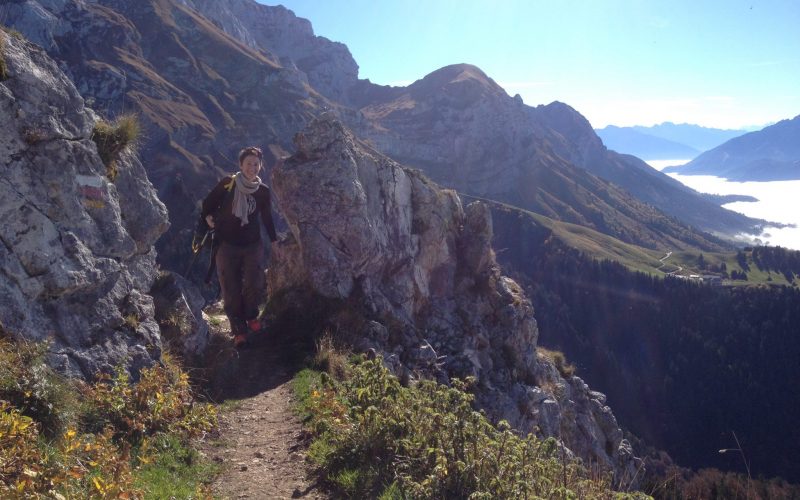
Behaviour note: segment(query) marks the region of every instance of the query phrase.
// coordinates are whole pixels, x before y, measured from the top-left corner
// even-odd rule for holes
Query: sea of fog
[[[748,182],[734,182],[718,177],[706,175],[682,175],[675,173],[668,174],[684,184],[700,192],[724,195],[737,194],[754,196],[759,202],[735,202],[724,205],[725,208],[739,212],[748,216],[786,224],[794,224],[796,227],[766,227],[764,233],[758,237],[760,243],[800,250],[800,180],[790,181]],[[652,160],[647,163],[659,170],[669,166],[685,164],[689,160]]]

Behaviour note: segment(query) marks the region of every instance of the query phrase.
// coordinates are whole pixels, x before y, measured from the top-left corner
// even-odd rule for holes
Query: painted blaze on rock
[[[342,321],[342,331],[356,329],[356,347],[381,352],[388,365],[401,376],[420,374],[446,382],[452,376],[476,376],[476,402],[493,417],[507,419],[517,429],[561,437],[577,455],[616,471],[620,477],[633,473],[638,464],[601,395],[592,391],[577,377],[563,379],[550,361],[536,354],[538,331],[530,302],[516,282],[502,275],[491,248],[492,224],[489,209],[479,201],[464,208],[455,191],[441,189],[416,170],[404,168],[362,142],[331,115],[324,113],[294,138],[297,153],[273,170],[272,182],[276,200],[292,231],[288,238],[276,246],[269,276],[270,293],[298,291],[351,304],[355,297],[366,312],[362,322]],[[340,312],[340,318],[352,318],[352,313]]]

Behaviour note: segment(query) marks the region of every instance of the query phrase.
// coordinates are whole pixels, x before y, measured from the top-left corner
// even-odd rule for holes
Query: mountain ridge
[[[680,167],[668,167],[665,171],[689,175],[707,174],[725,178],[735,181],[764,181],[800,179],[800,115],[793,118],[784,120],[760,130],[734,138],[715,148],[702,154],[690,162]]]
[[[619,127],[611,125],[595,131],[608,148],[624,154],[629,154],[646,160],[692,159],[702,152],[685,144],[666,139],[628,127]]]

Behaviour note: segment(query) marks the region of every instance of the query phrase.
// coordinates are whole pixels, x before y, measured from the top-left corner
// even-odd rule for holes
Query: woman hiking
[[[230,322],[235,348],[246,346],[248,332],[260,332],[261,325],[258,315],[265,288],[265,275],[262,260],[264,249],[261,234],[261,223],[265,228],[271,243],[276,241],[277,237],[272,216],[270,191],[258,175],[262,167],[263,153],[258,147],[247,147],[240,151],[238,159],[240,171],[231,176],[224,177],[211,191],[202,203],[202,217],[211,229],[215,229],[215,245],[218,245],[215,257],[215,263],[221,289],[225,312]]]

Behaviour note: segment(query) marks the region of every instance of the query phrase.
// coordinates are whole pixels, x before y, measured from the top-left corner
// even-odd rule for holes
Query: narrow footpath
[[[317,499],[329,498],[319,488],[310,466],[306,462],[307,437],[297,416],[293,411],[293,395],[291,384],[297,357],[291,355],[297,346],[285,341],[281,342],[268,335],[252,339],[249,348],[236,351],[227,338],[229,326],[222,313],[208,310],[210,327],[215,331],[212,366],[208,388],[209,393],[215,401],[221,402],[218,431],[201,443],[200,450],[224,468],[211,486],[216,499],[287,499],[294,498]]]

